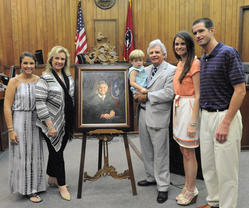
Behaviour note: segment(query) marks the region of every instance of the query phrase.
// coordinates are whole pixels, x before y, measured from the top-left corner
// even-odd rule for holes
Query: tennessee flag
[[[125,36],[124,39],[124,60],[127,61],[129,60],[129,55],[134,48],[134,43],[133,28],[132,17],[131,0],[129,0],[128,10],[126,22]]]

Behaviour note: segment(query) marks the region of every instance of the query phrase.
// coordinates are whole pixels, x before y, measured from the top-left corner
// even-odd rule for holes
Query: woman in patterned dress
[[[49,53],[45,72],[41,76],[36,86],[36,105],[38,116],[37,124],[40,128],[48,147],[49,154],[48,158],[47,173],[49,177],[48,180],[49,185],[54,185],[58,186],[59,192],[62,198],[69,201],[71,197],[66,185],[65,167],[63,153],[68,140],[72,138],[73,120],[73,106],[74,84],[70,71],[70,57],[67,49],[61,46],[55,46]]]
[[[43,201],[37,193],[46,190],[44,162],[42,141],[39,135],[39,130],[36,124],[37,114],[35,106],[35,86],[40,77],[33,74],[36,64],[36,58],[31,52],[23,52],[20,58],[21,73],[9,81],[6,91],[4,103],[4,113],[9,135],[9,184],[11,193],[18,192],[30,199],[30,201],[37,203]]]
[[[195,51],[193,39],[189,33],[185,31],[182,31],[177,33],[173,42],[173,50],[175,55],[179,62],[178,63],[173,82],[174,91],[176,95],[174,100],[173,129],[173,137],[179,145],[183,156],[183,160],[185,175],[185,185],[181,193],[176,198],[177,204],[186,206],[187,205],[195,203],[199,192],[195,186],[195,181],[197,173],[197,162],[195,154],[195,150],[199,145],[199,109],[200,87],[200,61],[195,58]]]

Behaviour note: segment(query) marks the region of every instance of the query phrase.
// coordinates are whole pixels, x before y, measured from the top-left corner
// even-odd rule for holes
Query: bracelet
[[[13,129],[13,127],[10,127],[6,129],[10,130],[8,129]]]
[[[197,126],[197,122],[193,122],[189,125],[193,126]]]
[[[15,129],[11,128],[7,130],[9,131],[7,132],[10,132],[15,131],[13,130]]]

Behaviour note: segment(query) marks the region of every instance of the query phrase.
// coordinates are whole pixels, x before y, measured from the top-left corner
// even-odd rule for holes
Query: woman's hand
[[[189,125],[188,128],[187,133],[189,137],[194,137],[196,134],[196,128],[198,127],[191,125]]]
[[[14,144],[18,144],[19,142],[19,140],[17,135],[15,131],[13,130],[9,132],[9,137],[12,143]]]
[[[55,128],[53,127],[51,128],[49,128],[48,133],[48,135],[52,137],[56,137],[56,133],[57,133]]]

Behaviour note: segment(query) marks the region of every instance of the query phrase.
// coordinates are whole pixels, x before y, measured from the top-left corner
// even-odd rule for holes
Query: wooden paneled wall
[[[47,54],[52,47],[56,45],[62,45],[70,51],[72,63],[75,49],[74,41],[76,26],[77,0],[1,0],[0,5],[0,72],[5,66],[18,65],[18,59],[21,52],[26,50],[34,52],[38,49],[43,49],[44,61],[47,59]],[[191,31],[192,22],[199,17],[210,17],[214,21],[216,28],[216,38],[238,49],[239,27],[239,10],[240,6],[249,5],[249,0],[132,0],[133,22],[135,37],[135,46],[145,51],[149,42],[154,39],[159,38],[164,42],[168,51],[168,62],[176,62],[172,50],[172,43],[174,36],[178,31],[183,30]],[[92,50],[95,40],[95,20],[116,20],[116,34],[119,59],[122,60],[123,42],[124,32],[127,12],[128,0],[117,0],[115,5],[112,9],[104,10],[96,7],[94,0],[82,0],[82,7],[85,23],[89,49]],[[197,55],[200,56],[202,51],[197,45]]]
[[[15,64],[18,65],[18,60],[21,52],[26,51],[34,52],[38,49],[42,49],[44,54],[44,61],[46,61],[48,51],[55,45],[63,45],[73,54],[75,46],[74,45],[74,40],[76,20],[77,1],[67,0],[52,0],[54,1],[46,0],[0,0],[0,34],[1,32],[0,49],[1,53],[0,56],[2,65],[6,66]]]

